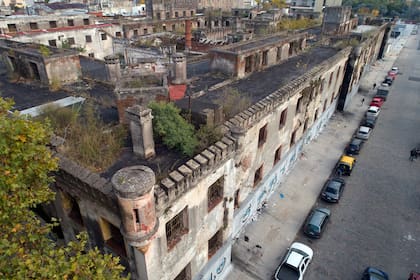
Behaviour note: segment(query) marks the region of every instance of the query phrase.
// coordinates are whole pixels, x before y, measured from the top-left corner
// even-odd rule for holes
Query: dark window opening
[[[173,218],[169,221],[166,224],[165,229],[166,227],[166,232],[167,244],[168,250],[172,249],[181,239],[181,237],[187,233],[188,233],[188,209],[186,206],[184,209]]]
[[[277,61],[281,60],[281,57],[282,47],[277,47],[277,52],[276,57]]]
[[[297,129],[292,133],[290,141],[290,147],[294,145],[296,140],[296,137]]]
[[[167,31],[166,25],[163,25],[162,27],[163,31]]]
[[[70,46],[75,44],[75,39],[72,37],[71,37],[67,39],[67,41]]]
[[[95,57],[94,53],[90,53],[88,55],[90,58],[94,58]]]
[[[183,11],[183,17],[186,17],[186,11]]]
[[[314,116],[314,123],[316,121],[318,117],[318,113],[319,109],[316,109]]]
[[[166,19],[169,19],[170,17],[170,13],[168,12],[166,12]]]
[[[74,26],[74,20],[73,19],[69,19],[67,20],[68,26]]]
[[[221,248],[223,243],[223,233],[221,228],[220,230],[215,233],[208,241],[208,259],[210,259],[217,251],[217,250]]]
[[[49,45],[49,46],[56,47],[57,47],[57,44],[55,39],[51,40],[48,41]]]
[[[235,191],[234,198],[234,209],[240,208],[239,207],[240,191],[239,189]]]
[[[280,146],[275,152],[274,160],[274,164],[275,164],[281,160],[282,147]]]
[[[89,25],[90,23],[89,19],[83,19],[83,24],[85,25]]]
[[[249,56],[245,58],[245,73],[251,73],[252,71],[252,56]]]
[[[194,15],[194,11],[190,11],[190,16],[193,17]]]
[[[84,226],[83,218],[82,217],[78,202],[73,197],[66,195],[69,200],[67,201],[70,203],[71,207],[69,214],[68,212],[68,217],[79,225]]]
[[[230,26],[230,21],[226,20],[225,22],[225,26],[228,27]]]
[[[31,22],[30,24],[30,28],[31,30],[35,30],[38,29],[38,23],[34,22]]]
[[[133,34],[134,36],[138,36],[138,31],[136,28],[134,31],[133,29]]]
[[[223,191],[224,179],[225,178],[221,177],[213,184],[209,187],[208,192],[208,210],[209,212],[217,205],[223,200]]]
[[[110,223],[106,220],[102,218],[101,221],[101,225],[102,233],[104,241],[106,247],[110,249],[115,253],[120,256],[125,257],[127,256],[125,248],[124,240],[119,228]]]
[[[178,12],[175,12],[175,17],[178,18]]]
[[[148,29],[146,28],[143,29],[143,33],[145,36],[148,32]]]
[[[159,13],[156,13],[156,16],[159,21],[161,18],[161,13],[157,12]]]
[[[267,124],[265,125],[261,128],[260,128],[259,132],[258,145],[259,148],[263,146],[263,145],[266,141],[267,137]]]
[[[17,30],[16,24],[7,24],[9,32],[16,32]]]
[[[327,100],[325,100],[324,103],[323,107],[323,111],[324,113],[327,107]]]
[[[49,24],[50,28],[57,28],[57,22],[55,21],[49,21]]]
[[[175,31],[176,29],[176,25],[174,23],[172,26],[172,31]]]
[[[262,65],[265,66],[268,64],[268,51],[264,51],[262,54]]]
[[[121,31],[120,33],[119,31],[115,33],[115,36],[118,37],[122,37]]]
[[[333,75],[332,71],[330,74],[329,82],[328,86],[330,87],[332,83]]]
[[[298,101],[297,102],[296,109],[296,113],[297,113],[301,112],[302,102],[302,98],[304,97],[299,97]]]
[[[101,40],[107,40],[107,36],[106,33],[101,33]]]
[[[188,264],[175,278],[174,280],[191,280],[191,271],[190,264]]]
[[[287,108],[285,109],[281,112],[279,124],[279,129],[283,128],[285,126],[287,118]]]
[[[309,122],[309,121],[308,117],[307,119],[305,119],[303,130],[305,132],[307,130]]]
[[[85,37],[86,43],[88,43],[92,42],[92,38],[91,35],[86,35]]]
[[[263,176],[263,165],[261,165],[256,171],[254,175],[254,187],[262,180]]]

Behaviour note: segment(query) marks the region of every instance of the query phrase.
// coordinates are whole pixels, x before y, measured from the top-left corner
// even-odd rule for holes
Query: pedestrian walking
[[[374,83],[373,86],[373,91],[376,87],[376,83]]]
[[[365,98],[362,98],[361,103],[361,105],[362,107],[365,101]]]
[[[420,151],[420,149],[416,148],[415,148],[411,150],[410,153],[410,161],[412,161],[416,160],[418,155],[419,155]]]

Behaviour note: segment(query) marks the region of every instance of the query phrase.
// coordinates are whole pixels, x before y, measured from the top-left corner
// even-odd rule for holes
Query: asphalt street
[[[368,266],[377,267],[387,272],[392,280],[406,280],[410,271],[420,271],[420,158],[414,162],[409,162],[409,151],[416,145],[420,144],[420,68],[419,35],[412,35],[406,43],[394,65],[399,65],[400,72],[395,81],[388,99],[382,107],[376,126],[357,159],[357,164],[351,176],[346,179],[346,186],[342,198],[338,204],[328,204],[318,201],[316,206],[326,206],[332,210],[331,218],[321,239],[313,241],[299,234],[297,239],[311,245],[315,253],[305,279],[309,280],[352,279],[360,279],[363,270]],[[373,90],[368,95],[373,97]]]

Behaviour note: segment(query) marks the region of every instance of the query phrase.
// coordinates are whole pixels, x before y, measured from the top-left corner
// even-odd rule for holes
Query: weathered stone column
[[[174,80],[171,82],[174,84],[185,84],[187,79],[186,60],[185,55],[181,53],[176,53],[173,57],[173,59],[175,67]]]
[[[155,156],[155,150],[153,136],[153,128],[152,121],[153,117],[151,113],[151,109],[143,107],[139,105],[135,105],[126,109],[126,119],[129,120],[129,124],[131,133],[133,148],[133,152],[137,155],[145,159]]]

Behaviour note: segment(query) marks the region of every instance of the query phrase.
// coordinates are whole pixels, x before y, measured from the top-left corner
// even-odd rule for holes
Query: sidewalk
[[[358,126],[374,94],[371,86],[375,83],[379,86],[388,71],[392,66],[398,55],[388,55],[385,59],[375,62],[362,79],[359,91],[354,97],[348,109],[343,112],[336,112],[332,117],[327,125],[318,137],[308,145],[304,147],[302,155],[291,172],[270,198],[266,207],[256,221],[252,222],[247,226],[233,246],[232,252],[233,268],[228,278],[230,280],[271,279],[285,252],[295,238],[311,208],[317,200],[322,187]],[[365,98],[364,104],[360,101]]]

